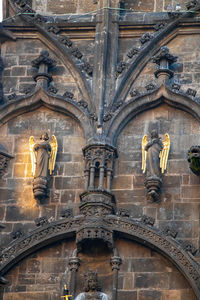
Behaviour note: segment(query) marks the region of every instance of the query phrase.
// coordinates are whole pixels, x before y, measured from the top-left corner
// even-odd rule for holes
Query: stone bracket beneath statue
[[[162,179],[154,177],[150,178],[147,178],[144,183],[147,190],[147,200],[151,201],[152,202],[159,202],[160,200],[160,196],[162,183]]]
[[[102,216],[110,214],[114,214],[116,210],[116,203],[114,195],[108,192],[104,191],[103,192],[97,191],[91,191],[89,192],[85,192],[80,195],[81,204],[79,205],[80,212],[86,216]]]

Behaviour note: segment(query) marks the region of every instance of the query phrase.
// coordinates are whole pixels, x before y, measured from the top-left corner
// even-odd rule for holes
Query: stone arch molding
[[[86,76],[81,70],[79,66],[80,66],[80,62],[77,63],[76,59],[72,56],[69,50],[65,45],[60,42],[59,37],[57,37],[57,33],[48,31],[43,22],[43,16],[37,14],[30,8],[28,4],[24,3],[25,2],[21,1],[8,0],[12,8],[14,13],[19,15],[20,18],[27,23],[33,25],[37,30],[42,37],[45,43],[59,58],[62,62],[67,68],[70,73],[75,80],[83,94],[83,96],[88,102],[92,109],[93,105],[91,99],[91,80],[90,76]],[[33,17],[32,13],[36,15]]]
[[[189,113],[198,120],[200,120],[200,106],[198,100],[196,101],[191,97],[187,96],[184,92],[176,92],[169,86],[163,84],[157,89],[150,93],[144,94],[132,99],[126,103],[115,113],[113,117],[110,121],[107,128],[106,133],[106,137],[109,142],[115,146],[117,142],[117,139],[120,133],[125,127],[131,119],[132,119],[137,115],[143,112],[165,103],[171,106]]]
[[[177,241],[170,236],[167,236],[155,228],[129,218],[121,217],[113,215],[107,215],[102,221],[103,224],[118,237],[127,238],[140,243],[152,249],[157,251],[171,261],[179,270],[190,284],[194,291],[198,299],[200,299],[200,266],[193,256],[189,252],[185,251]],[[84,215],[80,215],[75,217],[70,217],[66,219],[55,221],[44,225],[34,230],[27,235],[20,238],[12,242],[4,249],[0,255],[0,275],[3,276],[19,262],[19,261],[45,246],[51,245],[55,242],[68,238],[75,237],[76,233],[85,225],[88,220],[86,221]]]
[[[70,116],[79,122],[84,131],[85,137],[88,142],[93,136],[93,131],[92,122],[89,117],[89,111],[80,106],[78,102],[68,99],[61,96],[55,96],[51,95],[45,91],[41,87],[35,92],[27,96],[23,96],[17,99],[15,99],[1,106],[0,115],[0,124],[4,124],[10,120],[18,116],[28,112],[33,111],[42,106],[44,106],[54,111]]]

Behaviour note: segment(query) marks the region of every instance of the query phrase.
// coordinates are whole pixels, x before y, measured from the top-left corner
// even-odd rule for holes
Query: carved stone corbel
[[[7,149],[1,144],[0,145],[0,178],[2,178],[2,177],[6,172],[6,168],[7,170],[8,163],[10,159],[14,158],[14,156],[12,156],[12,155],[8,153]]]

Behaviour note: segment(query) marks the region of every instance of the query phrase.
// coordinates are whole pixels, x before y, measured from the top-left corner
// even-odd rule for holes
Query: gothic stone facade
[[[90,269],[98,272],[99,283],[110,300],[167,300],[200,300],[199,227],[200,178],[191,171],[187,159],[187,152],[191,146],[200,145],[200,1],[180,1],[182,11],[175,11],[173,0],[172,11],[167,11],[167,6],[172,2],[165,0],[132,0],[57,0],[4,0],[4,20],[0,29],[1,48],[0,77],[0,220],[1,224],[0,243],[0,270],[1,300],[55,300],[62,299],[65,284],[73,298],[84,290],[84,274]],[[155,128],[161,138],[168,132],[171,143],[167,167],[162,179],[159,201],[153,201],[146,196],[145,177],[141,170],[142,160],[141,142],[144,135],[150,133]],[[54,172],[48,179],[48,190],[45,199],[39,201],[34,197],[32,168],[29,144],[29,136],[38,137],[46,132],[57,137],[58,150]]]

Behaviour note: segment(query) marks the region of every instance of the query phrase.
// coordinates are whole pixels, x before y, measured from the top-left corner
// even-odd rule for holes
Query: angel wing
[[[56,135],[52,135],[52,141],[50,142],[51,148],[51,152],[49,160],[49,165],[50,175],[51,175],[54,169],[55,165],[56,158],[57,154],[57,150],[58,146],[56,137],[54,136]]]
[[[146,163],[147,151],[145,151],[145,148],[148,142],[147,137],[147,135],[144,135],[142,141],[142,169],[144,174],[146,170]]]
[[[164,146],[161,152],[160,153],[160,164],[161,172],[164,173],[165,169],[166,171],[168,158],[170,147],[170,138],[168,133],[165,134],[165,139],[162,141]]]
[[[29,139],[29,146],[31,157],[32,168],[32,172],[33,176],[35,175],[36,167],[36,154],[34,150],[35,140],[34,142],[34,138],[32,135]]]

